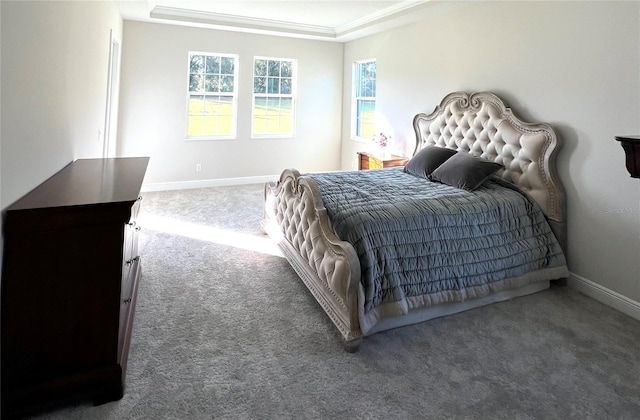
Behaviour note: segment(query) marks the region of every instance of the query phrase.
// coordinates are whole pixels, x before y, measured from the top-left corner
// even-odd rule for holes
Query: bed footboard
[[[346,351],[356,351],[362,338],[358,316],[358,291],[360,280],[360,267],[358,257],[352,245],[339,239],[333,231],[317,185],[313,179],[303,176],[295,169],[287,169],[282,173],[278,182],[265,184],[265,203],[263,229],[277,241],[285,256],[291,265],[343,336]]]

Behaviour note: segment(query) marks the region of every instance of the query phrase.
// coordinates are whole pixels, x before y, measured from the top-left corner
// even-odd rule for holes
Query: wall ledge
[[[568,285],[573,288],[598,301],[640,321],[640,303],[585,278],[574,273],[570,273],[568,280]]]
[[[233,178],[211,179],[186,181],[159,183],[146,183],[142,185],[142,192],[166,191],[173,190],[192,189],[224,186],[256,184],[265,183],[271,181],[275,181],[279,179],[279,175],[264,175],[266,176],[243,177]]]

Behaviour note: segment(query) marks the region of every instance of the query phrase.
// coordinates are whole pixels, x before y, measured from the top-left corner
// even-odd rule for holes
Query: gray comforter
[[[524,278],[535,282],[535,277],[526,277],[527,273],[554,267],[566,268],[565,257],[542,212],[537,204],[513,185],[497,178],[491,180],[474,192],[469,192],[419,178],[403,172],[402,168],[390,168],[382,170],[307,174],[317,182],[336,234],[353,245],[361,261],[361,280],[365,294],[364,310],[365,314],[382,304],[401,301],[417,296],[440,295],[439,301],[453,300],[449,296],[476,297],[491,290],[491,283],[504,283],[505,279]],[[475,293],[467,295],[465,290],[474,289]]]

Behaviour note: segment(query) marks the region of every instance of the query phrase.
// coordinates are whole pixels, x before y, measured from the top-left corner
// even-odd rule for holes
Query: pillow
[[[455,187],[467,190],[472,191],[478,188],[494,173],[503,168],[501,164],[493,162],[461,152],[448,159],[431,174],[430,180],[440,182]]]
[[[451,149],[434,146],[427,146],[409,160],[409,161],[405,166],[404,171],[415,176],[426,178],[428,179],[432,172],[457,152]]]

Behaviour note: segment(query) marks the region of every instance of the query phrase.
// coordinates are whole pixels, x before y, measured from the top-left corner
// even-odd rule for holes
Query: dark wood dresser
[[[1,290],[1,390],[2,418],[16,417],[87,398],[97,404],[119,399],[123,394],[129,346],[140,271],[140,258],[138,254],[136,217],[139,211],[141,186],[150,158],[84,159],[74,161],[6,209],[3,215],[4,249]]]

